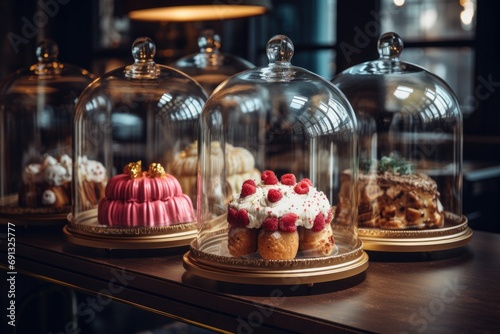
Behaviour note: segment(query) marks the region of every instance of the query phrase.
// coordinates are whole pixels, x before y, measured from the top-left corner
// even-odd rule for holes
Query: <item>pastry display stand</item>
[[[443,227],[438,229],[416,230],[387,230],[371,228],[358,228],[358,237],[363,241],[364,249],[370,251],[393,252],[430,252],[446,250],[461,247],[465,245],[471,240],[473,233],[472,229],[468,225],[468,221],[465,216],[457,217],[449,213],[445,212],[445,222]]]
[[[312,286],[315,283],[339,280],[360,274],[368,268],[368,255],[362,251],[362,244],[358,243],[360,247],[343,257],[338,258],[330,257],[315,259],[275,260],[261,260],[231,259],[234,261],[214,260],[193,248],[183,256],[184,268],[189,272],[202,277],[215,280],[235,283],[254,284],[283,285],[289,282],[298,282]]]
[[[116,228],[107,226],[99,225],[97,221],[97,214],[96,210],[90,210],[76,220],[70,213],[67,218],[69,223],[64,226],[63,230],[65,238],[70,242],[76,245],[97,248],[110,249],[146,249],[175,248],[188,245],[196,237],[197,229],[195,222],[175,225],[158,227]]]
[[[66,218],[70,210],[70,206],[66,206],[57,208],[46,207],[34,208],[26,208],[18,206],[18,197],[17,194],[7,196],[1,199],[2,205],[0,208],[0,226],[9,223],[14,223],[21,226],[62,226],[67,223]]]
[[[356,244],[351,248],[347,247],[349,238],[341,232],[336,235],[334,227],[335,245],[331,255],[323,257],[303,257],[299,251],[295,259],[287,260],[263,260],[258,253],[243,257],[233,257],[228,250],[228,231],[226,227],[226,214],[214,219],[206,225],[202,243],[199,239],[192,240],[190,249],[183,257],[184,268],[190,273],[206,278],[224,282],[250,284],[284,285],[291,281],[311,285],[317,283],[339,280],[360,274],[368,268],[368,256],[363,250],[363,245],[360,240],[356,240]],[[200,242],[203,246],[197,247]]]

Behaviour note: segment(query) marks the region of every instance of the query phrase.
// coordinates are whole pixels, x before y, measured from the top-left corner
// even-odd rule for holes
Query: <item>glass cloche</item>
[[[419,66],[401,61],[399,57],[403,49],[403,40],[395,33],[382,34],[378,42],[379,59],[356,65],[335,76],[332,81],[347,97],[357,116],[360,148],[358,182],[358,224],[360,237],[364,241],[366,249],[388,251],[430,251],[460,246],[467,242],[471,234],[466,218],[462,214],[462,114],[455,94],[443,80]],[[352,205],[345,196],[345,205]]]
[[[0,219],[25,224],[51,224],[64,222],[70,210],[71,198],[72,133],[74,107],[80,94],[93,79],[93,75],[86,70],[76,66],[59,62],[57,58],[59,52],[58,45],[49,39],[38,44],[36,51],[38,62],[27,68],[21,69],[12,74],[3,81],[0,92]]]
[[[83,92],[75,109],[75,118],[73,180],[73,203],[70,221],[65,230],[70,241],[84,245],[108,248],[144,248],[177,246],[188,243],[196,234],[194,199],[196,188],[196,156],[188,155],[190,145],[196,142],[199,117],[207,97],[206,93],[196,81],[178,70],[154,63],[155,46],[152,40],[145,36],[135,40],[132,46],[133,64],[110,71],[92,82]],[[186,163],[176,163],[179,159]]]
[[[200,83],[210,95],[217,86],[229,77],[235,74],[251,68],[255,67],[252,63],[242,58],[229,54],[220,52],[221,40],[219,35],[215,34],[213,30],[208,29],[203,31],[198,40],[198,45],[200,49],[199,53],[188,55],[181,58],[172,64],[172,67],[176,68],[186,73]]]
[[[290,39],[283,35],[276,35],[270,39],[267,45],[268,66],[250,69],[233,76],[220,85],[206,102],[201,118],[199,143],[198,218],[198,234],[184,258],[185,268],[193,273],[223,281],[254,284],[286,284],[290,278],[295,277],[294,284],[328,281],[355,275],[364,271],[367,265],[367,257],[357,236],[355,214],[356,206],[343,209],[349,214],[338,214],[335,208],[339,199],[342,171],[353,170],[352,179],[356,180],[357,152],[356,121],[352,108],[341,92],[331,83],[315,74],[290,63],[295,49]],[[354,196],[356,184],[344,185],[344,191]]]

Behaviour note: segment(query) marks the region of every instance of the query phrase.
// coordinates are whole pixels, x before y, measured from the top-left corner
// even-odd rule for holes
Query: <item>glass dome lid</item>
[[[462,143],[463,127],[462,114],[455,94],[443,80],[420,66],[404,62],[399,58],[403,49],[403,40],[395,33],[390,32],[382,35],[378,42],[379,59],[356,65],[336,75],[331,81],[346,95],[354,110],[358,121],[359,147],[358,202],[358,224],[360,236],[368,249],[389,250],[428,250],[453,247],[463,244],[470,235],[466,220],[462,215]],[[381,240],[371,240],[375,236],[411,237],[417,240],[383,246]],[[429,245],[424,244],[437,235],[442,236]]]
[[[159,239],[155,234],[167,234],[178,231],[184,232],[191,225],[196,231],[193,201],[196,189],[187,189],[180,178],[196,179],[196,169],[176,169],[173,165],[175,159],[196,140],[198,120],[207,97],[206,93],[200,85],[186,74],[167,66],[156,64],[153,59],[156,49],[152,40],[145,36],[135,40],[132,46],[133,64],[110,71],[92,82],[82,93],[75,109],[73,184],[74,201],[68,227],[76,244],[81,233],[124,236],[124,242],[107,243],[98,238],[91,245],[120,248],[135,247],[169,247],[172,240],[177,247],[188,236]],[[126,239],[130,236],[137,237],[133,242]],[[141,237],[145,243],[137,242]]]
[[[200,49],[199,53],[188,55],[174,62],[172,66],[188,74],[202,85],[209,95],[216,87],[230,76],[256,66],[244,59],[233,55],[220,52],[221,43],[220,36],[215,34],[213,30],[204,30],[198,39],[198,45]]]
[[[38,44],[36,51],[38,62],[29,67],[18,70],[3,80],[0,91],[0,219],[25,224],[50,224],[64,222],[70,210],[71,196],[72,132],[74,107],[81,92],[95,77],[85,69],[58,61],[59,47],[54,41],[44,40]]]
[[[286,279],[291,275],[297,278],[302,284],[333,280],[362,272],[366,267],[367,258],[357,237],[354,207],[345,209],[349,214],[341,214],[338,220],[335,208],[340,190],[340,171],[357,167],[356,121],[352,108],[341,92],[328,81],[309,71],[291,64],[294,48],[290,39],[283,35],[276,35],[267,42],[268,66],[253,68],[234,75],[218,86],[205,104],[200,122],[198,200],[197,208],[198,235],[184,259],[187,270],[219,280],[255,284],[286,284]],[[354,194],[355,183],[344,190]]]

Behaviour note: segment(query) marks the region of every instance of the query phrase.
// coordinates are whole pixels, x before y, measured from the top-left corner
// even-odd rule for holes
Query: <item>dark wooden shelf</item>
[[[183,248],[166,250],[122,251],[86,248],[68,243],[59,227],[23,229],[17,226],[16,245],[16,271],[92,294],[98,298],[110,298],[182,321],[221,331],[272,333],[285,332],[320,333],[333,332],[373,332],[416,333],[424,331],[431,333],[490,333],[500,329],[500,310],[498,301],[500,297],[500,234],[475,231],[469,245],[453,250],[431,253],[370,253],[370,264],[366,273],[344,280],[307,286],[297,281],[285,286],[270,286],[235,284],[214,281],[195,276],[185,271],[182,262],[182,255],[189,249]],[[2,259],[6,259],[6,240],[4,234],[0,239]],[[6,260],[2,264],[6,271]]]

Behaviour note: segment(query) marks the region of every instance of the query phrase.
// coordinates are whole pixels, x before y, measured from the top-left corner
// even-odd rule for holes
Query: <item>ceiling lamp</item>
[[[190,1],[164,1],[158,0],[144,1],[136,0],[134,1],[128,1],[129,7],[129,18],[133,20],[150,21],[184,22],[195,21],[225,20],[253,16],[262,15],[271,9],[271,0],[246,0],[236,1],[228,0]]]

